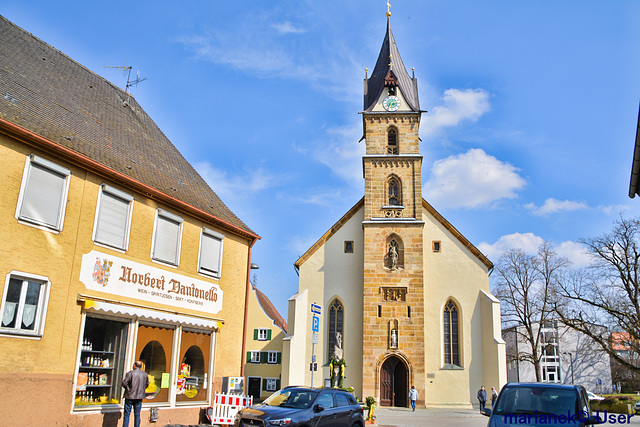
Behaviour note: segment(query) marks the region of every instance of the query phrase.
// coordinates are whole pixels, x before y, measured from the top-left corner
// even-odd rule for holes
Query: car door
[[[331,427],[341,427],[345,426],[338,421],[338,409],[336,406],[333,391],[322,391],[312,406],[321,405],[324,409],[323,411],[315,413],[314,419],[316,427],[324,426]]]
[[[335,392],[334,399],[336,403],[337,412],[336,417],[337,425],[347,427],[351,427],[351,421],[353,417],[355,409],[353,405],[349,401],[347,394],[342,392]]]

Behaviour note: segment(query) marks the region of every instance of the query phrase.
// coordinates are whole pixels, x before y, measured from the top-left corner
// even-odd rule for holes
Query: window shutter
[[[222,242],[223,236],[207,229],[203,229],[201,239],[200,268],[208,272],[218,275],[220,274],[220,265],[222,250]]]
[[[280,379],[276,379],[276,390],[280,390]]]
[[[30,168],[28,180],[24,194],[20,215],[26,219],[34,220],[41,223],[55,228],[59,228],[61,221],[61,214],[64,201],[63,197],[65,190],[67,176],[32,162]]]
[[[271,331],[272,333],[271,329],[268,329],[267,332],[267,340],[271,340]]]
[[[260,362],[263,363],[267,363],[268,359],[268,353],[266,352],[261,352],[260,355]]]
[[[258,333],[259,333],[258,329],[254,329],[254,340],[258,340]]]
[[[277,364],[281,364],[281,352],[277,352]]]
[[[268,382],[266,378],[262,380],[262,390],[265,391],[267,390],[267,382]]]
[[[251,353],[249,350],[246,355],[246,362],[249,363],[251,362]]]
[[[123,199],[103,190],[100,205],[96,230],[95,241],[121,249],[125,249],[128,217],[130,201]]]
[[[158,214],[157,221],[154,251],[154,258],[174,264],[178,264],[178,258],[177,260],[180,228],[180,223],[164,216]]]

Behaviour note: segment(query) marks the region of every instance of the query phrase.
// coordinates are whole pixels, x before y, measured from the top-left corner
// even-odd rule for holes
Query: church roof
[[[236,233],[253,239],[259,237],[227,207],[146,113],[133,97],[41,40],[0,16],[0,132],[9,134],[29,144],[44,147],[106,177],[124,183],[164,202],[180,206],[208,220]]]
[[[364,109],[365,112],[372,111],[384,88],[386,80],[397,80],[397,85],[408,105],[414,112],[419,112],[420,110],[417,86],[417,79],[414,77],[410,77],[405,68],[401,58],[392,32],[390,26],[390,18],[388,17],[385,37],[374,69],[370,78],[365,80]]]
[[[489,271],[493,269],[493,263],[478,249],[467,239],[430,204],[426,200],[422,199],[422,207],[432,216],[468,250],[481,262],[486,266]],[[364,207],[364,196],[344,215],[312,246],[295,262],[294,266],[299,269],[302,264],[307,260],[335,234],[345,224],[361,209]]]
[[[267,296],[263,293],[254,285],[253,289],[256,293],[257,298],[260,305],[267,316],[272,320],[274,324],[287,333],[287,324],[283,317],[279,313]]]

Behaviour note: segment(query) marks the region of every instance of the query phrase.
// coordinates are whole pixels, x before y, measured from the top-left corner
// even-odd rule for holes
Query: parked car
[[[525,426],[552,425],[569,425],[583,427],[587,425],[598,424],[599,420],[597,416],[592,415],[586,390],[582,385],[566,385],[543,383],[508,383],[502,389],[492,410],[486,409],[482,411],[483,415],[490,417],[488,423],[488,427],[499,427],[512,425]]]
[[[590,401],[595,400],[597,401],[604,400],[604,397],[600,396],[597,395],[591,392],[587,391],[587,394],[588,398]]]
[[[239,427],[268,427],[272,426],[307,427],[323,426],[340,427],[364,427],[363,409],[357,402],[353,395],[344,391],[328,388],[287,387],[273,394],[260,404],[251,406],[243,409],[237,413],[234,426]]]

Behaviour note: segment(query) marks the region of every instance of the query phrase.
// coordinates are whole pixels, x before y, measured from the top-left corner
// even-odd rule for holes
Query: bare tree
[[[640,371],[639,366],[617,352],[610,336],[611,331],[623,332],[628,338],[627,344],[631,353],[640,354],[640,308],[638,300],[640,293],[640,218],[626,219],[622,216],[615,223],[611,232],[598,237],[580,240],[592,257],[592,265],[583,271],[576,272],[566,281],[558,285],[555,310],[562,321],[568,326],[591,337],[605,351],[621,365],[635,371]],[[604,331],[592,327],[593,323],[607,326],[608,330]]]
[[[542,326],[555,318],[551,297],[559,279],[569,264],[568,260],[557,255],[550,243],[546,242],[539,247],[537,254],[529,255],[521,249],[514,249],[503,253],[495,268],[496,277],[493,292],[501,301],[502,320],[504,324],[514,332],[517,342],[524,342],[526,346],[518,346],[518,351],[511,355],[508,361],[529,362],[534,365],[537,382],[541,380],[541,359],[543,355],[545,340],[543,339]]]

